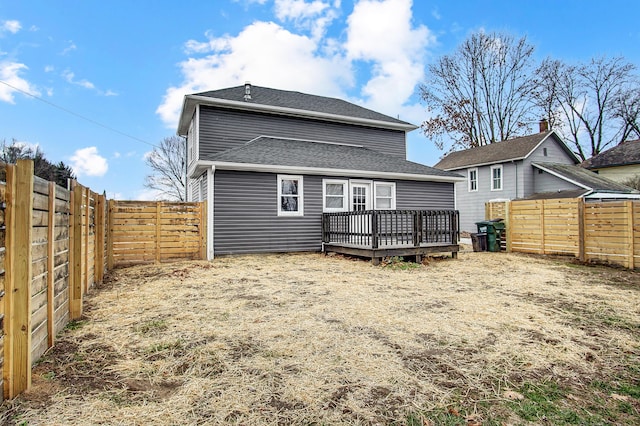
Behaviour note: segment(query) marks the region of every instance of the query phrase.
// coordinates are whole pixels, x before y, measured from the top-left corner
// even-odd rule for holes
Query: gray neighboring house
[[[208,256],[263,252],[320,251],[322,247],[322,212],[382,209],[388,210],[453,209],[455,205],[454,184],[465,179],[458,174],[433,168],[406,160],[406,134],[417,126],[338,99],[256,86],[246,85],[185,96],[177,133],[187,138],[188,173],[187,198],[191,201],[207,201],[208,219]]]

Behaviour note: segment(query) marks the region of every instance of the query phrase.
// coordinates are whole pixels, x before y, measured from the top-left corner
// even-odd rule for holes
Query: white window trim
[[[277,216],[304,216],[304,200],[303,179],[303,175],[277,175]],[[281,210],[282,185],[281,184],[282,180],[298,180],[298,211],[290,212]]]
[[[323,212],[341,212],[349,210],[349,180],[333,179],[323,179],[322,184],[322,194]],[[343,208],[326,208],[326,184],[339,184],[343,186]]]
[[[478,186],[479,181],[478,176],[479,176],[478,172],[478,168],[472,168],[468,169],[468,174],[467,178],[468,182],[468,192],[477,192],[479,184]],[[472,189],[471,184],[472,180],[471,179],[471,172],[472,172],[475,171],[475,189]]]
[[[504,186],[503,183],[504,179],[503,166],[501,165],[494,165],[496,166],[491,166],[490,171],[490,190],[493,191],[502,191]],[[493,172],[496,168],[500,170],[500,187],[494,189],[494,179]]]
[[[373,202],[375,210],[396,210],[396,183],[394,182],[374,181],[373,188]],[[388,208],[382,208],[377,206],[377,190],[378,186],[391,186],[391,206]]]

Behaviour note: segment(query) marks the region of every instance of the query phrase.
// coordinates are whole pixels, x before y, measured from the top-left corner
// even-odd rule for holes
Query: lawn
[[[244,256],[217,259],[213,262],[189,262],[118,269],[85,298],[85,318],[71,323],[58,338],[56,346],[34,367],[32,390],[4,406],[1,415],[8,424],[26,425],[88,424],[159,425],[242,424],[395,424],[418,425],[588,424],[640,424],[640,273],[620,269],[581,265],[563,258],[544,258],[513,254],[461,252],[459,259],[431,259],[422,266],[396,261],[377,267],[366,261],[318,254]]]

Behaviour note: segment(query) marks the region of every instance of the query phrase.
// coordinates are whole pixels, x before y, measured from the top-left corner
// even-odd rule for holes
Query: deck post
[[[371,239],[372,248],[374,249],[378,248],[379,244],[379,240],[378,219],[378,212],[374,209],[371,214],[372,215],[371,219],[371,223],[372,241]]]

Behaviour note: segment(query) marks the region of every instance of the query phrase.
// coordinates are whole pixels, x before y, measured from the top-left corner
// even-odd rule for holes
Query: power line
[[[6,81],[0,80],[0,84],[1,83],[25,95],[29,96],[46,104],[50,106],[58,109],[98,126],[113,132],[134,140],[151,146],[158,149],[158,146],[154,144],[127,133],[121,131],[90,118],[58,105],[44,99],[38,96],[23,90],[10,84]]]

